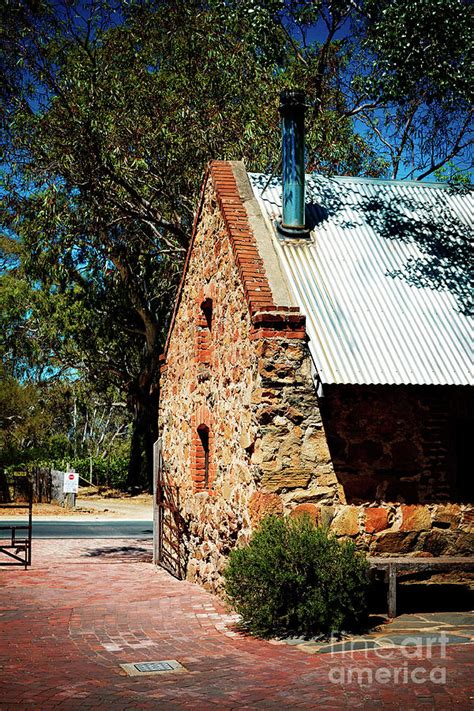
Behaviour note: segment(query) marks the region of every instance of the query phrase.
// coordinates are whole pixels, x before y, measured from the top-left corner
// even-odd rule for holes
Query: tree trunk
[[[9,488],[7,477],[3,467],[0,467],[0,502],[5,503],[10,503],[11,501],[10,493]]]
[[[150,398],[148,402],[144,403],[137,403],[136,414],[133,424],[127,482],[127,488],[152,490],[153,484],[153,446],[157,436],[157,404]]]

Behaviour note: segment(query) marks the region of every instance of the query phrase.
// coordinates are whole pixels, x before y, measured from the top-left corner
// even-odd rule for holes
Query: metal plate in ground
[[[123,664],[119,665],[131,676],[139,676],[155,674],[176,673],[180,673],[188,671],[177,661],[175,660],[162,660],[158,661],[152,661]]]

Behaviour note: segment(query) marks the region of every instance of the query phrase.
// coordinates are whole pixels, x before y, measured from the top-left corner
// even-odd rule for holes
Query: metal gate
[[[184,527],[184,522],[180,512],[179,487],[170,482],[164,465],[162,453],[161,438],[154,444],[154,563],[161,566],[176,578],[183,579],[185,574],[185,548],[183,543]]]

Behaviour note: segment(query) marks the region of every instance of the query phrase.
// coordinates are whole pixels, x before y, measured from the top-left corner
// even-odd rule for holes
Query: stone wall
[[[408,504],[470,500],[467,477],[473,472],[459,462],[460,448],[457,424],[461,422],[474,421],[474,394],[471,388],[412,386],[332,386],[325,388],[325,396],[321,401],[321,408],[333,464],[348,503],[359,503],[373,501],[397,501]]]
[[[264,284],[251,281],[258,278],[258,256],[251,253],[250,233],[244,236],[242,248],[236,241],[247,228],[243,214],[237,214],[234,202],[230,202],[232,219],[239,220],[228,227],[229,206],[220,206],[213,181],[208,179],[162,370],[159,425],[167,474],[179,487],[187,532],[187,575],[212,589],[218,588],[226,555],[232,546],[247,539],[253,526],[265,513],[290,511],[292,506],[308,498],[329,504],[339,500],[339,487],[333,473],[310,370],[310,361],[302,318],[296,308],[276,306]],[[208,432],[204,444],[199,430]]]
[[[326,397],[318,403],[305,336],[304,319],[293,305],[276,305],[230,164],[220,163],[208,174],[162,368],[159,426],[168,478],[179,486],[183,517],[186,525],[187,577],[218,591],[227,554],[234,545],[244,543],[259,520],[267,513],[298,515],[308,513],[338,536],[352,538],[359,547],[374,553],[473,553],[473,507],[467,502],[448,504],[452,486],[449,462],[449,423],[453,416],[466,415],[470,405],[450,389],[336,386],[326,389]]]
[[[222,557],[237,539],[241,530],[245,528],[246,490],[253,478],[248,448],[252,439],[251,410],[251,393],[257,366],[253,343],[250,339],[251,321],[223,218],[218,208],[213,185],[209,182],[204,200],[201,219],[196,235],[165,364],[162,371],[159,427],[163,443],[163,455],[169,474],[180,487],[183,513],[189,531],[188,550],[188,576],[212,587],[219,574]],[[207,489],[199,479],[197,428],[204,423],[209,428],[212,443],[209,466],[213,469]],[[212,299],[212,350],[204,356],[199,348],[199,330],[202,326],[201,305],[205,299]]]
[[[308,501],[328,504],[344,502],[344,493],[334,473],[311,372],[311,363],[307,346],[304,341],[268,340],[258,342],[256,352],[258,363],[254,390],[252,394],[252,411],[257,436],[253,445],[252,463],[258,465],[258,483],[260,491],[279,494],[285,510],[290,510],[293,505]]]
[[[292,510],[291,515],[310,514],[317,523],[326,525],[333,534],[341,538],[354,540],[358,547],[374,555],[394,554],[435,555],[474,555],[474,507],[470,504],[455,504],[407,505],[394,502],[379,506],[369,505],[360,505],[320,506],[312,504],[304,504],[297,506]]]

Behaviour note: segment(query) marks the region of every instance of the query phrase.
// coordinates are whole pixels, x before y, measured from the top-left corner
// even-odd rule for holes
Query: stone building
[[[304,510],[339,536],[349,536],[370,553],[473,554],[473,473],[470,442],[474,413],[471,360],[472,322],[469,317],[466,246],[472,212],[472,194],[433,184],[308,176],[306,187],[306,232],[284,235],[276,228],[281,218],[282,190],[280,181],[246,173],[243,163],[213,161],[206,171],[192,238],[163,359],[159,423],[165,478],[179,489],[183,537],[181,551],[188,578],[217,590],[226,555],[233,546],[246,540],[258,520],[267,512],[295,515]]]

